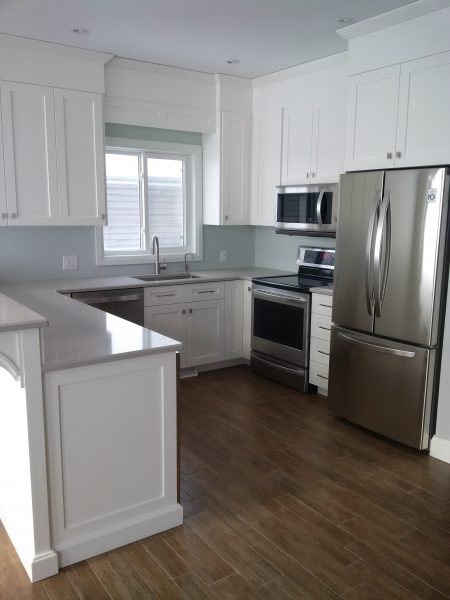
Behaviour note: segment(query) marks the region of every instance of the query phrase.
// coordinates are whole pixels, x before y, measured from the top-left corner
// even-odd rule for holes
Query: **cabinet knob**
[[[186,310],[184,309],[182,309],[182,313],[183,315],[186,314]]]
[[[14,212],[10,214],[10,218],[13,219],[15,219],[17,217],[17,213],[14,213]]]
[[[388,158],[389,160],[393,158],[393,156],[392,152],[388,152],[386,156],[387,160]]]
[[[311,174],[312,179],[313,178],[315,177],[315,173],[313,171]]]
[[[106,214],[104,213],[101,214],[101,219],[104,220],[106,220]]]
[[[307,173],[306,176],[308,179],[310,177],[310,173]]]
[[[396,158],[400,158],[402,157],[402,153],[401,151],[397,151],[396,154]]]
[[[228,220],[228,215],[225,215],[225,220]]]
[[[6,219],[8,218],[8,214],[6,213],[1,213],[1,217],[2,219]]]
[[[191,313],[192,315],[193,310],[191,307],[189,310],[190,315]]]

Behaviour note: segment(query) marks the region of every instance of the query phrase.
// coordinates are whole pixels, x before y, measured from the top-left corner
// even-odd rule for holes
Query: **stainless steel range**
[[[311,288],[333,284],[335,250],[300,246],[297,257],[298,273],[288,275],[253,279],[252,345],[251,358],[251,367],[255,372],[286,384],[304,392],[308,391],[309,377],[308,379]]]

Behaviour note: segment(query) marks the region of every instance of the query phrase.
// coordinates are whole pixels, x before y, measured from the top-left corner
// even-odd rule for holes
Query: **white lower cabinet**
[[[328,387],[330,346],[331,321],[332,305],[333,299],[331,295],[326,295],[313,292],[312,297],[311,322],[310,347],[309,374],[309,382],[318,387],[318,392],[327,396]]]
[[[154,288],[146,288],[144,292],[145,303],[144,320],[145,327],[179,341],[184,345],[180,353],[180,368],[201,366],[223,361],[243,358],[244,306],[244,282],[240,280],[224,282],[206,282],[190,285],[162,286]],[[248,338],[248,356],[250,341]]]

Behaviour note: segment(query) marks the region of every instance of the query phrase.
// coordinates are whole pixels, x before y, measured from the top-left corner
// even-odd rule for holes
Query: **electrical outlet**
[[[77,270],[78,268],[78,256],[76,255],[73,255],[69,256],[63,256],[63,271],[72,270]]]
[[[226,263],[227,261],[227,250],[221,250],[220,253],[220,262],[222,263]]]

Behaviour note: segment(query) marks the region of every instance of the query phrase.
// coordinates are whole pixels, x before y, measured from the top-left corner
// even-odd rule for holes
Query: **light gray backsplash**
[[[153,272],[154,265],[104,266],[95,266],[95,230],[91,227],[2,227],[0,231],[0,281],[106,276],[113,275],[126,275]],[[195,263],[194,270],[252,266],[254,261],[254,227],[231,226],[222,227],[204,226],[203,255],[205,260]],[[74,271],[62,271],[62,255],[78,255],[79,269]],[[228,263],[219,263],[220,250],[227,250]],[[169,271],[180,271],[184,266],[179,263],[169,263]]]
[[[276,234],[273,227],[255,227],[255,266],[273,268],[291,271],[297,271],[296,258],[299,245],[316,247],[335,248],[335,239],[331,238],[300,236],[291,236],[280,234]]]

